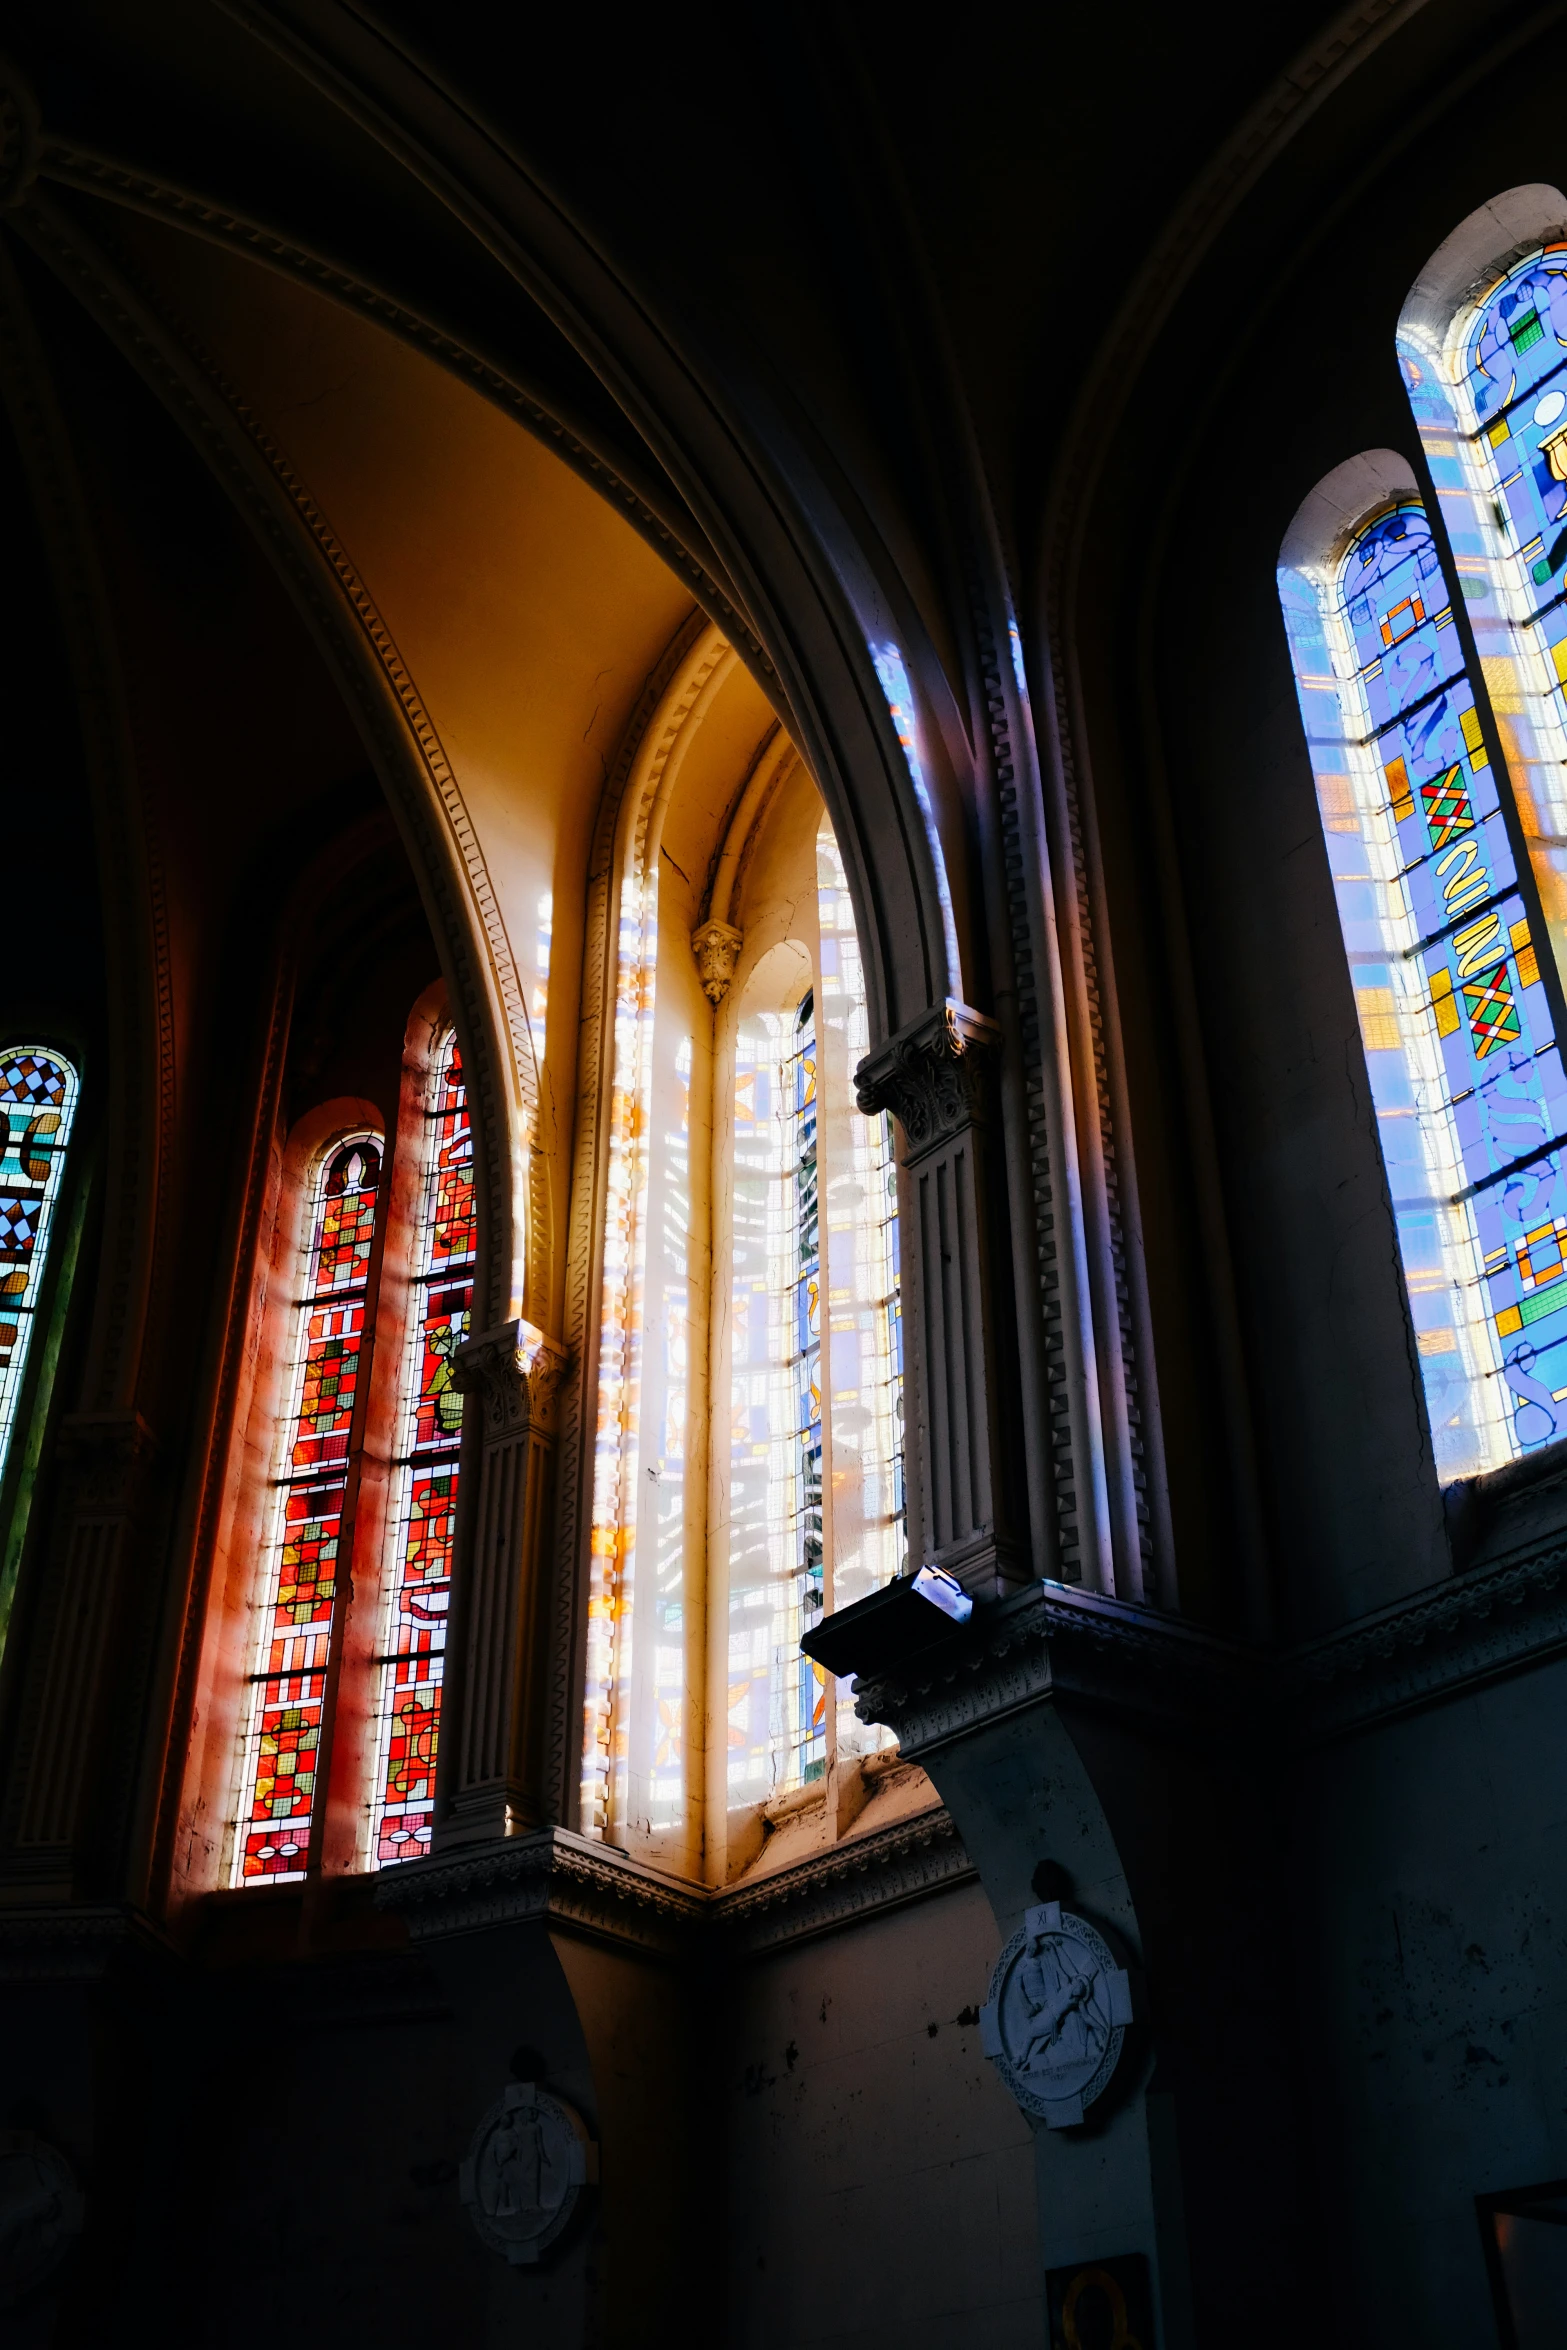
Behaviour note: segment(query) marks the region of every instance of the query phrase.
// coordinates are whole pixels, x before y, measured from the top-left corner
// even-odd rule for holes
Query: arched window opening
[[[463,1402],[452,1380],[452,1357],[470,1331],[476,1234],[472,1141],[464,1076],[454,1033],[438,1045],[431,1097],[424,1112],[418,1210],[413,1237],[408,1329],[399,1385],[399,1424],[395,1442],[389,1557],[380,1636],[376,1644],[374,1710],[377,1729],[372,1774],[371,1864],[379,1868],[429,1851],[457,1497]]]
[[[1394,1212],[1439,1473],[1446,1480],[1490,1469],[1555,1433],[1552,1381],[1567,1392],[1567,1283],[1553,1287],[1567,1241],[1567,1202],[1550,1144],[1567,1129],[1567,1089],[1531,926],[1529,876],[1515,862],[1504,779],[1491,762],[1428,517],[1413,491],[1383,499],[1316,554],[1284,562],[1279,580]]]
[[[344,1521],[351,1450],[355,1446],[383,1149],[383,1136],[369,1129],[341,1137],[320,1154],[308,1189],[299,1292],[292,1309],[287,1378],[260,1575],[240,1748],[240,1795],[229,1871],[234,1885],[301,1878],[309,1864],[319,1808],[320,1767],[335,1623],[342,1580]]]
[[[4,1475],[31,1350],[78,1093],[77,1071],[61,1053],[41,1046],[11,1046],[0,1053],[0,1108],[4,1114],[4,1149],[0,1164],[0,1478]]]
[[[613,1082],[602,1147],[604,1192],[581,1817],[586,1831],[725,1883],[750,1864],[772,1822],[819,1796],[833,1772],[889,1744],[799,1649],[815,1621],[889,1580],[904,1562],[901,1327],[897,1270],[897,1184],[888,1122],[857,1110],[853,1073],[869,1047],[865,980],[843,863],[817,793],[789,745],[770,731],[746,772],[704,775],[693,752],[682,788],[650,816],[622,808]],[[852,1796],[832,1816],[854,1817]]]

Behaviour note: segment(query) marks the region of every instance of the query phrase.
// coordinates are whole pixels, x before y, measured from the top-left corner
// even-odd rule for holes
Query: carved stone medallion
[[[1057,2129],[1082,2122],[1087,2108],[1109,2087],[1132,2015],[1129,1979],[1101,1935],[1086,1921],[1051,1902],[1030,1909],[998,1961],[980,2020],[983,2047],[1022,2108]]]
[[[511,2085],[483,2116],[459,2172],[460,2195],[483,2242],[515,2265],[534,2264],[567,2227],[584,2186],[596,2178],[596,2153],[581,2119],[569,2105],[531,2083]]]
[[[0,2308],[15,2307],[59,2267],[83,2224],[83,2200],[66,2157],[49,2143],[24,2131],[0,2131]]]

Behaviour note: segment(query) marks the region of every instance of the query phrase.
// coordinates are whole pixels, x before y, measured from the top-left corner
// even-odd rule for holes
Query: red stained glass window
[[[475,1236],[472,1142],[463,1072],[455,1037],[449,1036],[441,1052],[426,1125],[420,1218],[415,1238],[409,1339],[402,1383],[393,1498],[389,1588],[378,1655],[378,1734],[372,1792],[370,1862],[377,1867],[419,1856],[429,1850],[443,1663],[457,1497],[462,1400],[452,1381],[452,1356],[469,1333]]]
[[[335,1143],[318,1162],[307,1212],[302,1296],[294,1310],[287,1392],[246,1703],[232,1877],[239,1884],[301,1877],[305,1871],[319,1790],[318,1765],[338,1574],[350,1439],[364,1351],[367,1286],[381,1173],[382,1138],[363,1132]]]

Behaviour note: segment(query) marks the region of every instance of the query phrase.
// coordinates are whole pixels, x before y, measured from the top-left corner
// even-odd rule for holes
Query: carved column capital
[[[472,1337],[456,1350],[451,1360],[453,1383],[462,1395],[477,1394],[482,1401],[486,1445],[527,1433],[546,1435],[553,1433],[556,1401],[568,1360],[565,1350],[525,1320],[515,1319]]]
[[[72,1414],[62,1419],[54,1445],[71,1508],[78,1514],[128,1514],[132,1509],[156,1446],[152,1431],[140,1414],[132,1411]]]
[[[692,932],[691,943],[705,994],[715,1006],[721,1003],[731,984],[743,941],[743,932],[726,922],[713,918]]]
[[[983,1119],[987,1061],[1000,1042],[997,1023],[951,998],[920,1016],[859,1063],[856,1075],[858,1107],[868,1115],[889,1109],[902,1127],[910,1160]]]

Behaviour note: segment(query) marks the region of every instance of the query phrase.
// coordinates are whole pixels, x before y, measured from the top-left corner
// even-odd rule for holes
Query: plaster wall
[[[1184,335],[1227,321],[1212,394],[1165,471],[1156,578],[1147,595],[1141,693],[1124,694],[1121,655],[1094,627],[1083,627],[1114,888],[1143,893],[1137,921],[1127,896],[1117,936],[1161,928],[1191,965],[1193,1025],[1182,1056],[1175,989],[1128,1001],[1145,1199],[1151,1200],[1150,1260],[1180,1548],[1186,1561],[1209,1545],[1195,1491],[1207,1479],[1211,1508],[1235,1525],[1238,1495],[1254,1464],[1276,1625],[1289,1638],[1313,1634],[1440,1580],[1452,1567],[1365,1063],[1275,584],[1280,544],[1301,503],[1332,469],[1367,449],[1393,450],[1424,483],[1426,470],[1395,358],[1394,331],[1411,285],[1459,221],[1497,192],[1558,171],[1561,74],[1554,52],[1536,51],[1527,76],[1512,62],[1403,130],[1400,145],[1367,154],[1368,177],[1311,231],[1272,247],[1254,311],[1222,310],[1239,255],[1192,297]],[[1151,1154],[1167,1117],[1195,1133],[1194,1088],[1212,1100],[1213,1172],[1174,1180],[1185,1211],[1168,1220]],[[1218,1341],[1232,1279],[1246,1398],[1226,1437]],[[1146,366],[1133,400],[1161,405],[1196,349],[1174,336]],[[1110,534],[1102,531],[1089,555],[1090,605],[1126,577]],[[1203,1181],[1222,1200],[1224,1243],[1203,1232]]]
[[[977,2017],[1000,1944],[994,1919],[980,1887],[970,1882],[922,1903],[755,1963],[733,1979],[723,2092],[728,2144],[730,2342],[735,2350],[790,2350],[852,2342],[858,2350],[948,2350],[958,2341],[986,2344],[986,2350],[1037,2350],[1043,2331],[1030,2127],[980,2054]]]
[[[1417,2341],[1433,2350],[1467,2350],[1494,2337],[1474,2197],[1543,2183],[1567,2175],[1567,1766],[1559,1727],[1567,1694],[1567,1664],[1559,1659],[1306,1758],[1293,1786],[1296,1969],[1310,2042],[1317,2173],[1350,2264],[1355,2342]]]
[[[542,1143],[552,1167],[558,1284],[565,1236],[587,852],[608,772],[645,678],[692,606],[676,575],[536,437],[438,364],[366,320],[276,274],[145,221],[125,224],[137,264],[176,316],[184,318],[325,517],[378,609],[433,721],[475,827],[517,966],[532,995],[542,924],[550,925],[545,1032],[533,1038],[541,1085]]]

